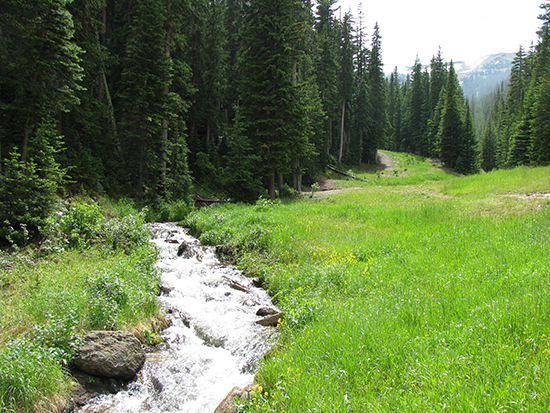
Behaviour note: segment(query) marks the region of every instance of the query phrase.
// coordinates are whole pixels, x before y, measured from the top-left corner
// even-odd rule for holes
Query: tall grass
[[[261,277],[286,314],[279,346],[264,362],[256,378],[263,387],[242,410],[290,412],[442,411],[547,411],[550,407],[550,277],[550,209],[546,199],[505,195],[549,191],[549,168],[521,169],[467,177],[457,177],[415,185],[371,186],[341,192],[326,199],[257,206],[222,206],[205,210],[191,216],[189,223],[205,242],[231,242],[241,248],[240,266]]]
[[[126,202],[102,204],[86,199],[73,199],[70,204],[63,205],[58,214],[51,218],[45,232],[48,236],[40,247],[12,255],[4,252],[0,257],[0,412],[49,412],[61,410],[71,387],[71,382],[67,370],[75,349],[77,333],[92,329],[130,329],[159,317],[159,305],[157,298],[159,276],[155,268],[157,253],[149,242],[149,232],[144,220],[145,212],[138,213]]]

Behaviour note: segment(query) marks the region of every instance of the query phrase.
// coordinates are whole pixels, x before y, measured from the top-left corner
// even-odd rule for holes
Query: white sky
[[[440,0],[339,0],[335,7],[341,6],[342,12],[351,11],[358,25],[358,7],[361,2],[369,46],[375,23],[378,21],[382,38],[382,57],[386,72],[391,72],[396,65],[400,68],[413,65],[417,55],[423,64],[428,64],[441,45],[442,55],[444,60],[473,62],[487,55],[504,52],[516,53],[521,45],[528,49],[532,42],[537,40],[536,32],[542,24],[538,17],[542,10],[538,7],[545,0],[462,0],[458,1]]]

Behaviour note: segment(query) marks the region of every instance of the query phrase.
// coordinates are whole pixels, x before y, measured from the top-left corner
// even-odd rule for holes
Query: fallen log
[[[246,287],[234,280],[224,275],[223,278],[224,278],[229,281],[230,287],[237,290],[248,293],[250,290]]]
[[[365,179],[361,178],[355,176],[338,170],[330,165],[327,165],[327,168],[334,172],[353,179],[362,181],[366,181]]]

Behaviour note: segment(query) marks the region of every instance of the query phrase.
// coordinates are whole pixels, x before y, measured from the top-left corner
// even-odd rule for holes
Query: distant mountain
[[[503,82],[507,82],[509,78],[512,65],[512,61],[515,57],[515,53],[499,53],[486,56],[474,62],[470,63],[463,61],[454,61],[453,63],[463,89],[465,96],[469,98],[476,97],[480,97],[495,90]],[[412,74],[413,67],[407,67],[398,71],[402,74],[402,81],[404,81],[407,74]],[[429,64],[426,68],[430,71]]]
[[[473,63],[469,64],[465,62],[455,62],[455,68],[466,97],[480,97],[495,90],[503,82],[507,83],[509,78],[512,65],[512,61],[515,57],[515,53],[499,53],[486,56]]]

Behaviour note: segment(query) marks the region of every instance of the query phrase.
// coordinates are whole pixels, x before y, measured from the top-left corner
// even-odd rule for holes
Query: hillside
[[[509,78],[513,59],[516,54],[510,53],[499,53],[486,56],[473,63],[461,62],[456,62],[456,70],[464,92],[466,97],[480,97],[492,91],[503,82],[507,82]]]

